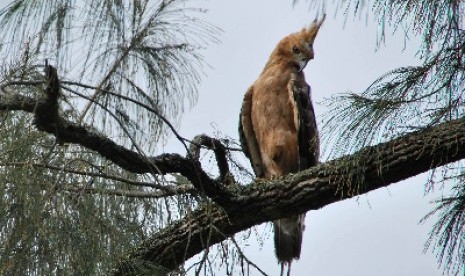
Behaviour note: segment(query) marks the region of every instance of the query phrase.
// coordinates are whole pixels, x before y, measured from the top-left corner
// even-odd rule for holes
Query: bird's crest
[[[312,43],[314,40],[318,32],[326,17],[325,13],[322,18],[319,20],[315,19],[307,28],[303,28],[301,32],[303,39],[308,43]]]

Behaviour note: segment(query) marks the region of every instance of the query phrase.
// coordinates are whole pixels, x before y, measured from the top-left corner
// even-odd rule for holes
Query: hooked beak
[[[301,72],[306,66],[310,59],[311,58],[304,58],[300,60],[299,65],[300,69],[299,67],[299,72]]]

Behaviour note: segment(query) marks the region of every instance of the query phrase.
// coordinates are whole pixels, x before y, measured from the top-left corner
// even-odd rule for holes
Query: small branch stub
[[[38,129],[38,130],[45,131],[50,133],[54,133],[58,141],[60,141],[59,137],[59,133],[57,130],[58,125],[60,121],[58,113],[58,101],[60,88],[59,87],[59,81],[56,68],[50,65],[45,65],[45,86],[44,95],[42,95],[43,101],[38,101],[34,112],[35,116],[34,123]]]
[[[224,145],[217,139],[208,136],[204,134],[196,136],[192,141],[191,145],[189,149],[189,157],[193,159],[194,162],[199,163],[200,155],[200,150],[202,146],[203,146],[213,151],[215,155],[215,157],[220,174],[219,181],[225,184],[229,184],[235,182],[234,178],[230,172],[228,163],[226,155],[227,155],[226,149]]]

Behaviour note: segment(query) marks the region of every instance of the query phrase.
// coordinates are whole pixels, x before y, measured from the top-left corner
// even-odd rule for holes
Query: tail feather
[[[305,227],[304,223],[305,219],[305,214],[301,214],[287,218],[285,218],[274,221],[274,231],[275,251],[277,258],[280,263],[286,263],[290,264],[294,259],[299,259],[301,251],[302,241],[303,232]]]

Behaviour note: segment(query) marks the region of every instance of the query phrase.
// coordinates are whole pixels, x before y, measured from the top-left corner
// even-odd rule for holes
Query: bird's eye
[[[292,50],[295,54],[299,54],[301,52],[299,48],[298,47],[294,45],[292,49]]]
[[[310,48],[314,45],[311,43],[309,43],[308,46]]]

